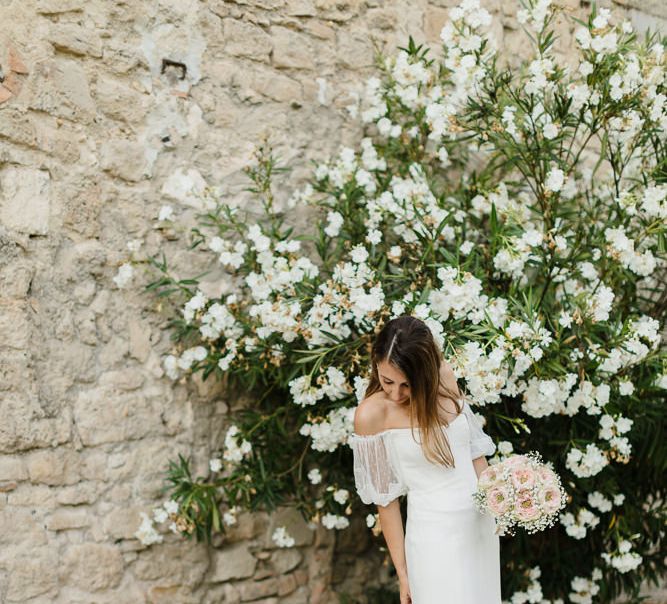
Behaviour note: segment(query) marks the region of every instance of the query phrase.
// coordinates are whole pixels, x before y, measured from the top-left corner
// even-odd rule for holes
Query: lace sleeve
[[[470,438],[471,458],[475,459],[482,456],[490,456],[494,454],[496,450],[496,446],[492,439],[485,433],[479,420],[466,400],[464,406],[463,410],[466,414],[470,430]]]
[[[388,432],[365,436],[352,434],[348,441],[353,451],[353,465],[356,490],[361,500],[367,504],[374,503],[381,506],[386,506],[394,499],[406,493],[407,489],[400,478],[396,464],[392,461],[390,446],[387,440]]]

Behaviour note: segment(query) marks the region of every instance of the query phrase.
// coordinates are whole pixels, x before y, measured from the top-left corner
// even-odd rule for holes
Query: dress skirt
[[[438,489],[425,493],[409,493],[405,540],[405,550],[410,590],[413,604],[501,604],[501,589],[499,555],[499,537],[494,534],[496,524],[492,516],[481,513],[471,506],[443,511],[448,499],[447,494]]]

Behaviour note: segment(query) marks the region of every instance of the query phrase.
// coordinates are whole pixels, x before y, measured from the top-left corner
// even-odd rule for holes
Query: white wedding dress
[[[384,506],[400,495],[407,494],[407,516],[405,534],[405,551],[412,604],[501,604],[499,538],[495,533],[495,521],[492,516],[478,512],[471,497],[476,490],[477,476],[471,461],[477,457],[492,455],[496,448],[465,401],[463,411],[445,428],[455,462],[454,468],[433,464],[424,457],[419,441],[419,431],[408,428],[394,428],[369,436],[351,435],[348,441],[354,452],[354,473],[356,489],[362,501],[367,504],[373,503]]]

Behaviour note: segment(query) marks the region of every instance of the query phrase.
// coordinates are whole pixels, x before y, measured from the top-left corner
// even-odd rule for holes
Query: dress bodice
[[[393,430],[390,434],[390,448],[398,470],[398,476],[407,487],[408,505],[412,508],[418,507],[424,511],[431,509],[442,511],[454,509],[470,508],[472,504],[471,495],[476,491],[477,477],[471,460],[470,443],[470,431],[465,413],[461,413],[447,426],[443,426],[454,460],[454,466],[447,467],[430,461],[424,456],[419,433],[414,433],[409,429]],[[446,490],[447,497],[440,496]]]
[[[470,495],[476,487],[476,475],[471,460],[482,455],[492,455],[495,451],[495,444],[484,431],[468,404],[464,401],[463,410],[449,425],[443,426],[454,458],[454,467],[448,467],[428,461],[423,453],[419,429],[392,428],[370,436],[352,435],[349,442],[354,452],[354,470],[357,490],[363,502],[386,505],[397,496],[407,493],[416,502],[421,495],[439,489],[445,488],[460,491],[467,502]],[[453,505],[458,505],[457,501],[452,500]]]

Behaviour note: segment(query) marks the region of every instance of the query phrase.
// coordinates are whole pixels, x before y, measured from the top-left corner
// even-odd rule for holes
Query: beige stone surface
[[[245,543],[239,543],[228,547],[224,547],[213,554],[212,561],[212,568],[210,578],[211,582],[221,582],[228,581],[232,579],[242,579],[253,575],[257,566],[257,560],[248,550],[248,545]]]
[[[95,592],[115,587],[119,584],[122,578],[124,565],[122,556],[118,548],[110,545],[102,544],[85,543],[71,546],[65,555],[59,570],[61,581],[65,584],[84,591]]]
[[[43,235],[47,233],[49,226],[50,198],[50,175],[48,171],[25,167],[14,167],[10,166],[0,170],[0,220],[6,227],[23,233]]]
[[[230,201],[246,204],[244,166],[265,134],[294,173],[278,187],[280,197],[303,185],[309,159],[321,160],[360,137],[361,126],[347,121],[347,109],[373,69],[374,45],[391,53],[409,36],[432,44],[432,56],[437,56],[440,30],[455,0],[242,0],[171,0],[119,2],[96,0],[7,0],[0,3],[0,64],[6,80],[0,87],[0,368],[0,598],[9,603],[88,603],[92,602],[321,604],[338,601],[335,592],[359,598],[368,586],[386,581],[388,569],[370,541],[362,518],[341,534],[309,527],[295,510],[283,509],[272,515],[243,513],[213,547],[182,540],[162,527],[164,542],[145,547],[134,537],[141,515],[161,503],[165,465],[179,453],[190,456],[201,474],[220,443],[235,404],[212,380],[172,384],[164,375],[160,359],[172,349],[158,302],[141,290],[151,277],[140,264],[130,288],[121,290],[112,282],[119,266],[130,258],[127,241],[142,241],[138,259],[163,247],[175,270],[183,277],[209,268],[202,256],[185,250],[198,202],[197,192],[207,185],[219,186]],[[504,54],[517,61],[525,47],[512,2],[482,0],[497,16],[494,28]],[[628,15],[640,29],[667,29],[667,7],[658,0],[609,0],[619,16]],[[163,203],[174,206],[175,224],[164,239],[154,226]],[[277,548],[270,537],[277,526],[286,526],[298,543],[294,549]],[[559,49],[567,51],[573,30],[563,25]],[[206,289],[222,291],[224,287],[212,277]],[[293,216],[294,225],[304,225],[307,216]]]

